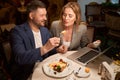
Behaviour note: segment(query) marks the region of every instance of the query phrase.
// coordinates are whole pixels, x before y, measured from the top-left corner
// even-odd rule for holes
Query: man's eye
[[[42,17],[47,16],[43,14],[44,15],[39,15]]]

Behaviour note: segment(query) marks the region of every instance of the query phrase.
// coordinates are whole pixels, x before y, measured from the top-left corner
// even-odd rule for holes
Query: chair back
[[[101,28],[105,27],[104,17],[102,13],[102,6],[95,2],[94,3],[90,3],[86,5],[85,6],[85,11],[86,21],[90,26],[94,26],[96,28]]]
[[[15,27],[15,24],[3,24],[5,25],[0,25],[1,31],[4,32],[4,30],[10,31],[11,29]]]
[[[106,18],[105,22],[107,27],[109,31],[108,30],[108,34],[114,37],[117,37],[115,38],[119,40],[120,38],[120,15],[116,13],[112,12],[109,12],[105,14],[105,20]]]
[[[87,35],[90,42],[93,42],[94,38],[94,27],[87,27]]]
[[[15,27],[15,24],[6,24],[4,25],[0,25],[1,32],[0,33],[1,33],[0,38],[0,43],[2,44],[0,44],[2,48],[2,51],[0,51],[1,52],[3,53],[4,58],[5,56],[5,60],[6,64],[8,64],[10,60],[11,56],[11,48],[9,39],[10,37],[10,30]]]

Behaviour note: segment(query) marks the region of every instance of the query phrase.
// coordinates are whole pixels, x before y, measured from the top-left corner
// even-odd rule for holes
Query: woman
[[[50,31],[51,31],[52,35],[58,37],[63,37],[61,38],[62,40],[62,44],[64,45],[61,45],[58,49],[57,48],[58,52],[64,53],[68,50],[77,50],[88,45],[89,41],[86,34],[87,28],[85,23],[83,22],[81,22],[81,12],[79,4],[76,2],[68,2],[62,9],[60,17],[60,20],[59,21],[55,21],[52,23]]]

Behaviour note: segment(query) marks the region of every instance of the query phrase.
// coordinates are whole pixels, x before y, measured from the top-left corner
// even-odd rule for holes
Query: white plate
[[[88,72],[85,72],[85,67],[81,67],[80,71],[79,68],[78,68],[74,70],[74,74],[78,77],[82,78],[89,77],[90,76],[90,72],[86,73]]]
[[[58,57],[58,58],[51,60],[44,64],[43,65],[43,70],[46,75],[53,77],[60,78],[65,77],[72,73],[73,71],[72,67],[73,69],[72,64],[72,62],[68,59],[64,57]],[[60,61],[58,60],[63,59],[63,61],[67,62],[67,67],[61,72],[54,71],[54,70],[49,67],[49,64],[56,61]],[[55,73],[56,73],[56,74],[55,75]]]

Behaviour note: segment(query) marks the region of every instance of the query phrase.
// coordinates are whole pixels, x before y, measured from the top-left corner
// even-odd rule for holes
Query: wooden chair
[[[109,35],[115,39],[120,40],[120,15],[114,12],[108,12],[107,14],[106,12],[105,19],[106,19],[105,22],[106,20],[106,25],[108,29],[108,35]]]
[[[1,33],[0,31],[1,36],[0,37],[0,53],[2,54],[0,54],[2,57],[2,58],[1,62],[2,60],[1,65],[2,69],[4,73],[8,79],[9,80],[11,80],[11,78],[8,71],[9,69],[9,64],[11,56],[11,48],[9,38],[10,34],[9,33],[12,28],[15,27],[15,24],[6,24],[4,25],[0,25]],[[7,30],[9,32],[4,32]],[[8,36],[7,38],[5,37]],[[7,34],[6,35],[6,33],[7,33]]]
[[[106,27],[104,18],[104,14],[102,12],[102,6],[99,4],[95,2],[94,1],[94,5],[93,3],[88,3],[90,4],[85,5],[85,11],[86,21],[90,27],[91,26],[94,27],[94,37],[97,38],[97,36],[101,35],[105,33],[106,33]]]

